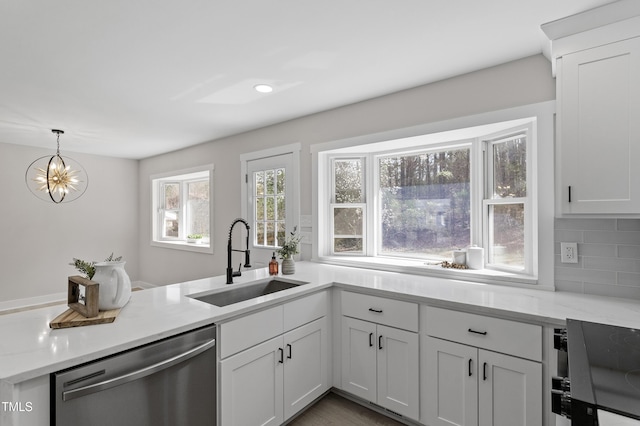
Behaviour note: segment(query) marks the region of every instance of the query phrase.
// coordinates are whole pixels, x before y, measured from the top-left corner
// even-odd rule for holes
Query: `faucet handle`
[[[232,276],[235,277],[241,276],[241,271],[242,263],[240,263],[239,266],[238,271],[233,272]]]
[[[249,268],[251,267],[250,260],[250,251],[248,248],[244,251],[245,255],[245,262],[244,266],[245,268]]]

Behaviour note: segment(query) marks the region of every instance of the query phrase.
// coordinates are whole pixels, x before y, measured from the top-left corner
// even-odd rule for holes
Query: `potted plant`
[[[201,234],[191,234],[187,235],[187,242],[190,243],[194,243],[198,244],[202,243],[203,239],[203,235]]]
[[[294,231],[290,233],[290,236],[286,238],[284,242],[281,247],[277,251],[282,260],[282,274],[287,275],[295,273],[295,265],[293,257],[294,255],[299,253],[298,245],[301,240],[301,236],[296,234],[296,228],[294,228]]]

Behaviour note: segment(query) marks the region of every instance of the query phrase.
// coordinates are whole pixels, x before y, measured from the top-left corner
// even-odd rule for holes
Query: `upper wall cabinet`
[[[560,215],[589,215],[629,217],[640,216],[640,98],[640,2],[619,1],[542,26],[552,41],[553,61],[557,87],[556,211]]]

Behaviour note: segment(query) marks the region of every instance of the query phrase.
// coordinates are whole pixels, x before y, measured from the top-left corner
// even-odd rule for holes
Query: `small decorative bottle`
[[[273,252],[272,258],[269,264],[269,275],[278,275],[279,269],[279,265],[277,261],[275,256],[275,252]]]

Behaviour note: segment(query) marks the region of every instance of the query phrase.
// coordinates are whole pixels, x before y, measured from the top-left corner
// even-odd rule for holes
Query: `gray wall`
[[[155,284],[164,284],[223,274],[226,266],[226,238],[229,226],[233,219],[240,215],[240,154],[298,142],[302,145],[301,164],[301,214],[310,216],[312,188],[310,146],[314,144],[381,132],[541,102],[555,100],[555,83],[552,77],[550,63],[541,54],[516,61],[382,97],[335,109],[167,154],[142,160],[139,168],[140,186],[140,280]],[[150,175],[192,167],[210,162],[215,163],[213,255],[187,252],[150,246]],[[254,259],[266,263],[269,259]]]
[[[640,299],[640,219],[555,219],[555,283],[558,290],[598,295]],[[572,264],[560,262],[560,242],[578,242],[578,264]]]
[[[67,294],[67,276],[79,274],[68,264],[74,257],[89,260],[103,260],[113,252],[125,256],[127,273],[135,280],[138,274],[138,246],[137,234],[138,208],[137,161],[81,154],[62,151],[62,155],[67,155],[81,163],[89,175],[89,188],[81,198],[70,203],[57,205],[45,202],[35,197],[25,185],[25,172],[30,163],[39,157],[55,153],[55,149],[43,149],[0,143],[0,181],[3,189],[0,216],[2,227],[0,234],[0,303],[12,300],[62,293]]]
[[[75,274],[75,270],[67,264],[74,256],[98,261],[113,251],[126,257],[127,271],[132,279],[159,285],[223,274],[226,262],[225,244],[229,223],[240,214],[240,154],[297,142],[302,145],[301,166],[301,214],[310,216],[312,187],[310,146],[314,144],[408,127],[555,99],[555,83],[551,75],[550,64],[541,54],[454,78],[309,116],[179,151],[139,161],[127,160],[69,153],[84,165],[90,175],[90,189],[82,198],[70,204],[55,206],[36,199],[24,185],[24,171],[30,162],[51,151],[0,143],[0,180],[6,190],[0,217],[4,226],[0,247],[0,304],[5,301],[65,292],[67,276]],[[640,299],[640,220],[588,219],[556,219],[554,248],[556,284],[559,290]],[[179,251],[150,246],[150,175],[183,169],[211,162],[215,163],[213,255]],[[563,241],[579,242],[579,261],[577,265],[560,264],[559,243]],[[253,263],[268,262],[268,259],[255,259]]]

